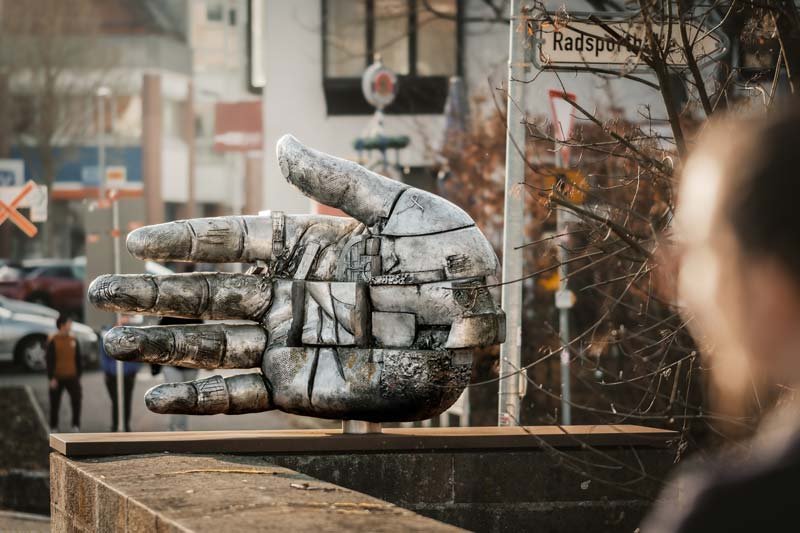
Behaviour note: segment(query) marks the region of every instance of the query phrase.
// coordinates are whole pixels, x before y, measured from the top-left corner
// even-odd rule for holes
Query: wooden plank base
[[[677,437],[677,432],[634,425],[595,425],[582,426],[468,427],[424,428],[384,428],[381,434],[344,434],[338,430],[279,430],[95,433],[50,434],[50,445],[52,449],[68,457],[113,456],[168,452],[177,453],[322,454],[389,452],[522,449],[551,447],[564,448],[588,446],[641,446],[664,447]]]

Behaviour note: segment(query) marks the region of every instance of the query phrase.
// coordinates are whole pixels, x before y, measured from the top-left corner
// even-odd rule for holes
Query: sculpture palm
[[[496,257],[488,242],[465,212],[440,197],[376,174],[355,164],[311,150],[287,134],[277,143],[278,158],[283,175],[308,196],[345,212],[354,218],[311,215],[232,216],[179,221],[136,229],[127,239],[128,251],[138,258],[166,261],[241,262],[254,265],[246,274],[204,273],[166,275],[107,275],[97,278],[88,289],[91,303],[109,311],[240,321],[236,323],[114,328],[103,339],[108,354],[118,359],[206,369],[229,368],[261,370],[225,378],[217,376],[192,382],[161,384],[146,393],[146,404],[154,412],[195,414],[244,413],[274,409],[318,417],[382,422],[425,419],[445,411],[458,397],[468,383],[474,347],[503,342],[504,318],[485,286],[498,267]]]

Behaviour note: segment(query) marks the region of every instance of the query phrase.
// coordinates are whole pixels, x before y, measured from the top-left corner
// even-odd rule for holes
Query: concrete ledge
[[[179,453],[245,453],[278,454],[393,451],[492,450],[506,450],[554,447],[561,448],[593,446],[635,446],[666,447],[677,436],[675,432],[633,425],[598,425],[589,426],[468,427],[464,428],[387,428],[380,434],[353,435],[329,430],[243,431],[202,431],[186,432],[104,433],[52,434],[49,439],[51,448],[69,457],[120,455],[164,452]]]
[[[416,514],[381,500],[280,467],[238,458],[234,463],[224,456],[209,457],[164,455],[75,460],[53,453],[51,457],[51,515],[53,532],[92,531],[156,531],[160,532],[215,531],[348,531],[392,532],[407,531],[455,532],[459,529]]]
[[[279,529],[297,530],[293,514],[269,507],[273,501],[289,509],[306,501],[306,492],[334,495],[366,494],[425,516],[473,531],[634,531],[663,486],[663,482],[673,465],[674,451],[668,446],[675,433],[633,426],[546,427],[536,428],[435,428],[391,429],[380,435],[346,435],[329,431],[197,432],[158,434],[53,435],[51,443],[74,456],[70,459],[53,453],[53,499],[59,494],[88,494],[89,500],[100,502],[98,494],[107,488],[121,495],[126,503],[125,520],[138,520],[135,516],[158,514],[157,527],[168,528],[179,518],[182,529],[218,531],[214,516],[207,523],[182,514],[183,505],[201,512],[186,491],[223,492],[209,501],[209,510],[245,516],[235,529],[250,528],[265,521]],[[284,492],[262,499],[237,494],[265,484],[258,480],[270,475],[284,481],[296,475],[300,486],[274,485]],[[362,527],[357,506],[350,515],[326,499],[326,509],[355,519],[331,522],[331,527],[351,530]],[[56,463],[68,465],[84,479],[89,475],[98,482],[66,481],[55,469]],[[120,455],[134,450],[168,452],[149,455]],[[52,512],[80,508],[84,504],[73,503]],[[117,512],[109,505],[101,514]],[[230,453],[210,455],[222,449]]]

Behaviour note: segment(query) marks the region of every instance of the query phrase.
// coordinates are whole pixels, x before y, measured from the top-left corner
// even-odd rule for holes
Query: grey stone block
[[[96,486],[94,480],[86,475],[73,465],[65,464],[63,493],[64,499],[64,510],[77,528],[94,528],[96,521],[95,509],[96,493]]]
[[[98,531],[125,531],[126,526],[127,506],[126,498],[116,491],[102,484],[97,484],[97,521],[96,526]]]
[[[145,507],[133,501],[128,500],[126,507],[126,516],[125,531],[128,533],[150,533],[157,530],[157,514]]]
[[[596,501],[603,498],[625,500],[646,500],[655,498],[661,489],[660,481],[671,463],[671,456],[667,450],[639,450],[638,454],[651,454],[646,459],[643,473],[635,455],[630,451],[605,449],[599,452],[573,449],[550,452],[539,450],[520,452],[462,453],[454,454],[454,488],[455,502],[464,503],[570,501]]]
[[[574,503],[564,504],[550,503],[545,505],[531,504],[475,504],[420,508],[412,509],[423,515],[479,533],[498,533],[531,531],[536,532],[559,533],[590,532],[597,533],[634,532],[648,508],[640,502],[606,502],[593,505]]]
[[[318,456],[280,456],[264,457],[265,461],[284,466],[316,478],[349,488],[400,505],[416,502],[440,503],[453,501],[453,460],[451,454],[439,454],[431,453],[409,454],[394,453],[387,454],[330,455]]]

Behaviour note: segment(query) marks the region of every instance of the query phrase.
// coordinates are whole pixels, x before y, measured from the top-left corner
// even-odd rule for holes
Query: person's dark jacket
[[[768,437],[765,445],[754,445],[751,452],[721,456],[703,464],[689,460],[679,474],[667,484],[658,503],[641,528],[642,533],[744,532],[773,531],[800,531],[797,484],[800,477],[800,431],[795,431],[792,436]]]

